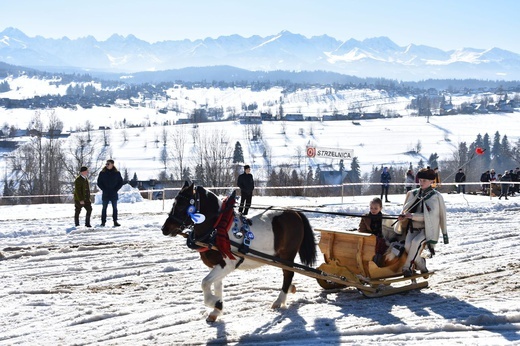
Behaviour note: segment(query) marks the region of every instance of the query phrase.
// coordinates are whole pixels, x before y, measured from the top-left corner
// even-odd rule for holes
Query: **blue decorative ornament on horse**
[[[187,239],[187,244],[190,248],[197,249],[204,264],[211,268],[210,273],[201,281],[205,305],[213,309],[206,320],[212,322],[223,312],[223,288],[222,279],[236,269],[252,269],[263,265],[266,261],[256,261],[249,256],[240,256],[248,253],[273,260],[292,264],[298,253],[302,264],[313,265],[316,259],[316,244],[313,230],[306,216],[301,212],[290,210],[276,210],[268,209],[248,220],[237,215],[233,208],[236,200],[235,192],[224,200],[219,199],[215,194],[203,187],[186,182],[174,200],[173,206],[162,228],[163,234],[167,236],[184,235]],[[296,289],[292,282],[294,272],[283,268],[283,280],[282,289],[271,308],[284,307],[288,292],[294,293]]]

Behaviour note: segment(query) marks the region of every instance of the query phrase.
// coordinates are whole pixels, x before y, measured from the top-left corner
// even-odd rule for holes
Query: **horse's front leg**
[[[214,309],[209,315],[206,320],[209,322],[213,322],[222,314],[223,306],[223,286],[222,279],[235,269],[234,265],[233,265],[226,261],[226,264],[223,269],[220,265],[215,266],[210,272],[202,281],[202,287],[204,298],[204,304],[209,307]],[[212,291],[212,284],[214,289]]]
[[[283,270],[284,279],[283,282],[282,290],[281,290],[277,299],[273,304],[272,307],[274,309],[280,308],[285,306],[288,292],[293,293],[297,292],[296,291],[296,287],[292,284],[292,281],[294,276],[294,272],[292,271],[287,270]]]

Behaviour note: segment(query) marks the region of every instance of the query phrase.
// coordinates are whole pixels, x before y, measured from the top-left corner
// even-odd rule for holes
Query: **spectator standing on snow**
[[[118,211],[117,206],[118,196],[118,192],[123,185],[123,180],[121,174],[114,165],[114,160],[108,159],[105,166],[100,173],[98,177],[97,184],[102,191],[102,205],[101,226],[105,226],[107,217],[107,208],[109,203],[111,203],[113,212],[113,219],[114,227],[121,226],[118,222]]]
[[[486,172],[482,173],[481,177],[480,178],[480,182],[484,184],[481,185],[482,189],[482,192],[485,194],[489,193],[488,192],[489,184],[485,184],[488,183],[490,180],[490,173],[488,169]]]
[[[80,225],[79,220],[79,216],[82,208],[85,208],[86,212],[85,222],[85,226],[91,228],[90,220],[92,211],[92,206],[90,196],[90,187],[88,179],[88,168],[84,166],[80,168],[80,173],[75,180],[74,185],[74,197],[75,211],[74,218],[75,226],[77,227]]]
[[[415,177],[412,170],[410,169],[409,169],[406,174],[405,177],[405,186],[406,192],[407,192],[414,188],[415,182]]]
[[[503,195],[507,201],[508,199],[508,192],[510,184],[506,183],[511,181],[511,175],[510,175],[508,170],[506,170],[504,174],[505,175],[502,175],[500,179],[501,184],[501,193],[499,197],[499,201]]]
[[[251,205],[252,198],[254,187],[255,189],[253,176],[251,173],[251,169],[249,165],[244,165],[244,173],[240,174],[237,181],[237,184],[240,189],[241,197],[240,203],[238,211],[243,215],[247,215],[249,209]]]
[[[518,166],[513,172],[513,174],[511,174],[511,181],[516,183],[517,184],[512,184],[511,189],[511,196],[515,196],[515,192],[518,193],[520,192],[520,169]]]
[[[461,184],[464,183],[466,180],[466,176],[462,168],[460,168],[455,176],[455,181],[457,184],[457,193],[460,194],[461,190],[464,195],[465,193],[465,184]]]
[[[388,199],[388,194],[391,178],[391,176],[389,172],[388,167],[384,167],[382,172],[381,175],[381,184],[382,182],[381,188],[382,186],[381,193],[381,201],[383,198],[383,194],[385,197],[385,202],[387,203],[391,202]]]

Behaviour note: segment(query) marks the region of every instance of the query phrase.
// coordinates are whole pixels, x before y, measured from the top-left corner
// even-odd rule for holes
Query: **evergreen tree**
[[[511,169],[515,167],[515,164],[513,152],[511,145],[509,142],[507,135],[502,136],[501,147],[502,153],[501,151],[502,163],[502,168],[503,170],[507,169]]]
[[[459,146],[456,157],[456,165],[457,167],[461,167],[463,165],[468,161],[468,157],[469,153],[468,148],[466,144],[466,142],[463,142],[459,143]]]
[[[195,170],[195,179],[197,182],[197,183],[201,185],[205,185],[205,180],[204,169],[202,165],[201,164],[197,164]]]
[[[0,93],[3,92],[7,92],[11,90],[9,83],[6,81],[0,83]]]
[[[235,145],[235,147],[233,157],[233,163],[242,163],[244,162],[244,158],[242,146],[238,140]]]
[[[498,171],[502,165],[502,153],[501,140],[501,136],[499,132],[497,131],[494,136],[492,149],[491,150],[491,154],[492,158],[491,165],[497,169]]]
[[[137,185],[137,180],[138,182],[137,174],[134,172],[133,178],[132,178],[129,183],[134,189]]]
[[[482,139],[482,143],[481,148],[485,149],[484,153],[482,156],[484,161],[484,165],[489,169],[489,167],[491,163],[491,149],[490,151],[491,146],[490,137],[486,132]]]
[[[314,179],[316,184],[320,184],[320,178],[321,172],[320,165],[317,165],[317,167],[315,173],[315,179]]]
[[[350,182],[354,183],[358,183],[361,182],[361,171],[358,159],[359,158],[355,157],[352,160],[350,168],[351,169],[348,173],[348,177]],[[361,194],[361,186],[356,184],[353,188],[354,193],[357,195]]]
[[[183,170],[182,174],[181,179],[185,181],[191,181],[191,172],[190,167],[184,167]]]
[[[312,168],[313,167],[309,165],[307,173],[306,182],[307,185],[313,185],[315,184],[314,179],[314,173]]]

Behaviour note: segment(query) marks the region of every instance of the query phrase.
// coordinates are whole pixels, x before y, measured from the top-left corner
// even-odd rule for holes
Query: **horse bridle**
[[[195,189],[195,194],[190,198],[183,195],[179,194],[175,197],[176,203],[179,198],[186,200],[189,204],[184,213],[185,215],[184,219],[175,215],[175,206],[172,210],[168,216],[168,219],[172,220],[178,224],[179,224],[179,229],[183,230],[190,227],[195,225],[190,216],[190,208],[194,207],[197,212],[201,211],[200,210],[200,198],[197,189]]]

